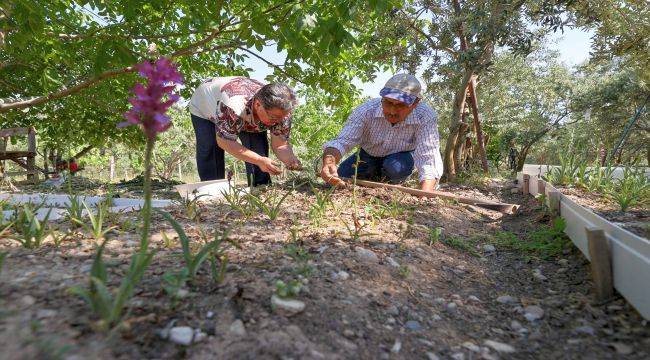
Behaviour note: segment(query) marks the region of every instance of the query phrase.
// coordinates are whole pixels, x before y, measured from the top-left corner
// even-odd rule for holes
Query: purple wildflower
[[[127,99],[133,105],[130,110],[122,116],[128,121],[118,124],[118,127],[123,127],[131,125],[140,125],[147,137],[151,139],[155,138],[158,133],[166,131],[171,125],[171,120],[166,114],[167,110],[181,97],[177,94],[172,93],[177,84],[182,84],[183,80],[182,76],[177,70],[177,66],[166,58],[162,57],[152,64],[148,60],[136,66],[140,76],[147,78],[147,83],[146,87],[138,82],[131,91],[137,96]]]

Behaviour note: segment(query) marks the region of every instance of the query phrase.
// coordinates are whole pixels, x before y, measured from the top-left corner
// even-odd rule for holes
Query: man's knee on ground
[[[383,175],[391,182],[401,182],[405,180],[412,173],[413,169],[413,160],[406,158],[404,159],[388,159],[383,163],[382,170]]]

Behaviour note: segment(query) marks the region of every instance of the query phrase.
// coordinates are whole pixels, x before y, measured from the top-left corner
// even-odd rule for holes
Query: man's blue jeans
[[[217,146],[215,124],[208,120],[191,114],[191,118],[195,133],[196,139],[196,159],[197,167],[201,181],[221,179],[225,179],[225,157],[224,150]],[[269,145],[266,131],[257,133],[240,132],[238,136],[243,146],[259,155],[268,157],[269,151]],[[246,162],[246,171],[249,186],[254,186],[268,184],[272,182],[269,174],[262,171],[258,166]]]
[[[360,162],[358,166],[357,175],[359,179],[375,181],[387,181],[394,184],[400,183],[406,180],[413,172],[414,162],[411,152],[407,151],[395,153],[384,157],[377,157],[369,155],[364,149],[359,149],[359,158]],[[341,163],[338,168],[338,175],[341,177],[352,178],[355,173],[356,153]]]

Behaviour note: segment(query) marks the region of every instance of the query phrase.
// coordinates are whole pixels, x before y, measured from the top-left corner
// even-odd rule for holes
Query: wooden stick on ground
[[[449,193],[438,191],[426,191],[404,187],[403,186],[362,180],[356,180],[356,184],[363,186],[374,188],[384,188],[393,189],[413,195],[434,198],[439,198],[458,201],[460,203],[468,204],[505,213],[514,213],[519,206],[515,204],[498,203],[454,195]],[[353,182],[349,179],[345,179],[349,183]]]

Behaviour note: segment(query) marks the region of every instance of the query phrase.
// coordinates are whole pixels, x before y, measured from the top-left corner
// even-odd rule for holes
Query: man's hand
[[[345,182],[341,179],[338,176],[337,168],[336,163],[336,158],[331,155],[325,155],[323,158],[323,165],[321,171],[321,176],[325,182],[331,185],[338,186],[346,186]]]
[[[279,175],[281,172],[279,163],[267,157],[262,157],[258,160],[256,165],[260,167],[261,170],[267,173],[274,175]]]
[[[435,190],[436,189],[437,179],[426,179],[421,182],[421,190],[430,192]]]
[[[301,171],[303,170],[303,166],[299,159],[295,158],[294,159],[287,163],[285,163],[286,168],[289,170],[297,171]]]

